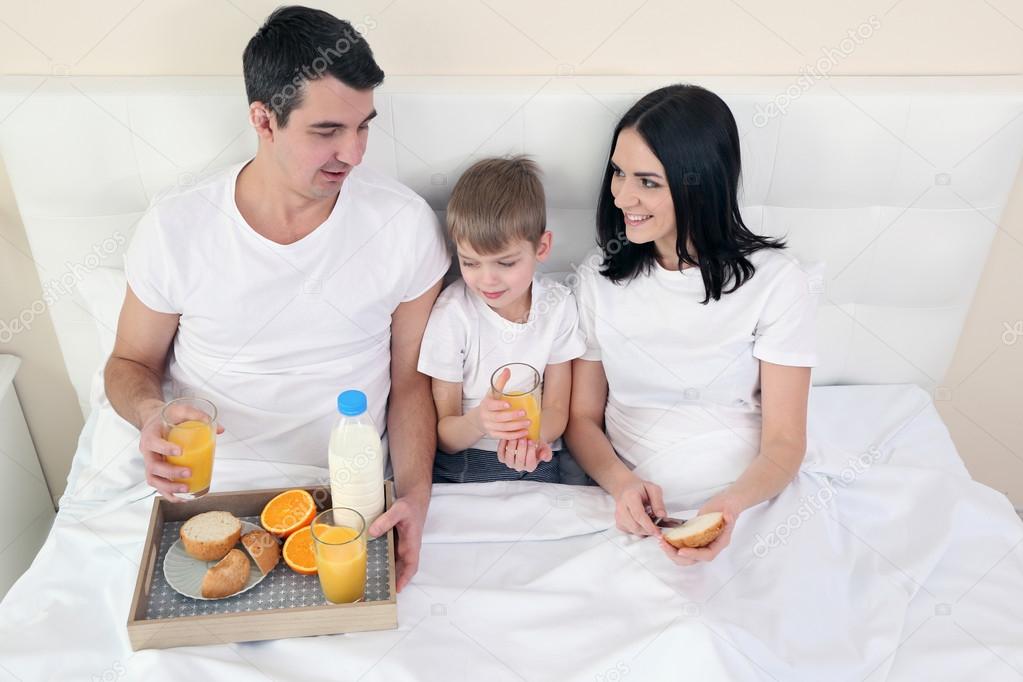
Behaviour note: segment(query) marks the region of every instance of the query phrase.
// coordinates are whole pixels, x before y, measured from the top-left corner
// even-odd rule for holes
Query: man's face
[[[270,145],[271,154],[284,178],[293,190],[311,199],[335,198],[351,169],[362,161],[367,145],[369,120],[376,116],[372,90],[358,90],[351,88],[328,74],[314,81],[306,81],[302,88],[301,103],[291,111],[286,126],[282,128],[272,122],[273,136]]]

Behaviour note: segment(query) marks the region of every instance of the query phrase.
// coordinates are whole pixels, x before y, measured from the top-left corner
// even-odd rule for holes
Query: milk
[[[384,507],[384,466],[380,435],[366,409],[366,397],[361,391],[345,391],[338,396],[339,417],[331,433],[328,448],[328,463],[333,507],[348,507],[356,510],[366,519],[366,529],[382,514]]]

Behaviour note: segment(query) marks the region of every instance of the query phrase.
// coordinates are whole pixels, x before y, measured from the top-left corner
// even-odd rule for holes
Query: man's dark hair
[[[275,10],[247,44],[243,54],[243,71],[248,102],[262,101],[275,115],[279,126],[286,126],[291,111],[301,105],[305,82],[330,75],[353,89],[365,90],[374,88],[382,83],[385,75],[375,61],[368,43],[350,23],[323,11],[301,6],[284,6]]]

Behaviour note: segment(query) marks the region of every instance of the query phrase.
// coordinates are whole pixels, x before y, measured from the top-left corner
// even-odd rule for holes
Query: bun
[[[223,559],[214,566],[208,569],[202,583],[201,592],[204,598],[223,598],[235,594],[245,587],[249,577],[251,564],[245,553],[237,549],[231,549]]]
[[[269,573],[278,563],[281,557],[281,548],[275,537],[263,529],[259,529],[248,532],[240,538],[245,549],[253,559],[263,575]]]
[[[241,534],[241,522],[229,512],[219,511],[210,511],[193,516],[181,526],[179,534],[185,550],[193,558],[204,561],[218,561],[225,557],[237,543]]]
[[[719,512],[713,512],[692,518],[682,525],[661,531],[667,542],[673,546],[680,549],[684,547],[693,548],[703,547],[709,544],[720,535],[725,526],[725,520],[723,514]]]

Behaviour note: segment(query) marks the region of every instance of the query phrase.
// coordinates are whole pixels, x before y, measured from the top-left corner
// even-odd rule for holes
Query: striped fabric
[[[550,462],[541,462],[533,472],[520,472],[510,468],[498,460],[496,452],[471,448],[456,454],[449,454],[438,451],[434,460],[433,483],[460,483],[517,480],[539,481],[557,483],[561,482],[559,471],[559,458],[560,450],[553,452],[554,456]]]

